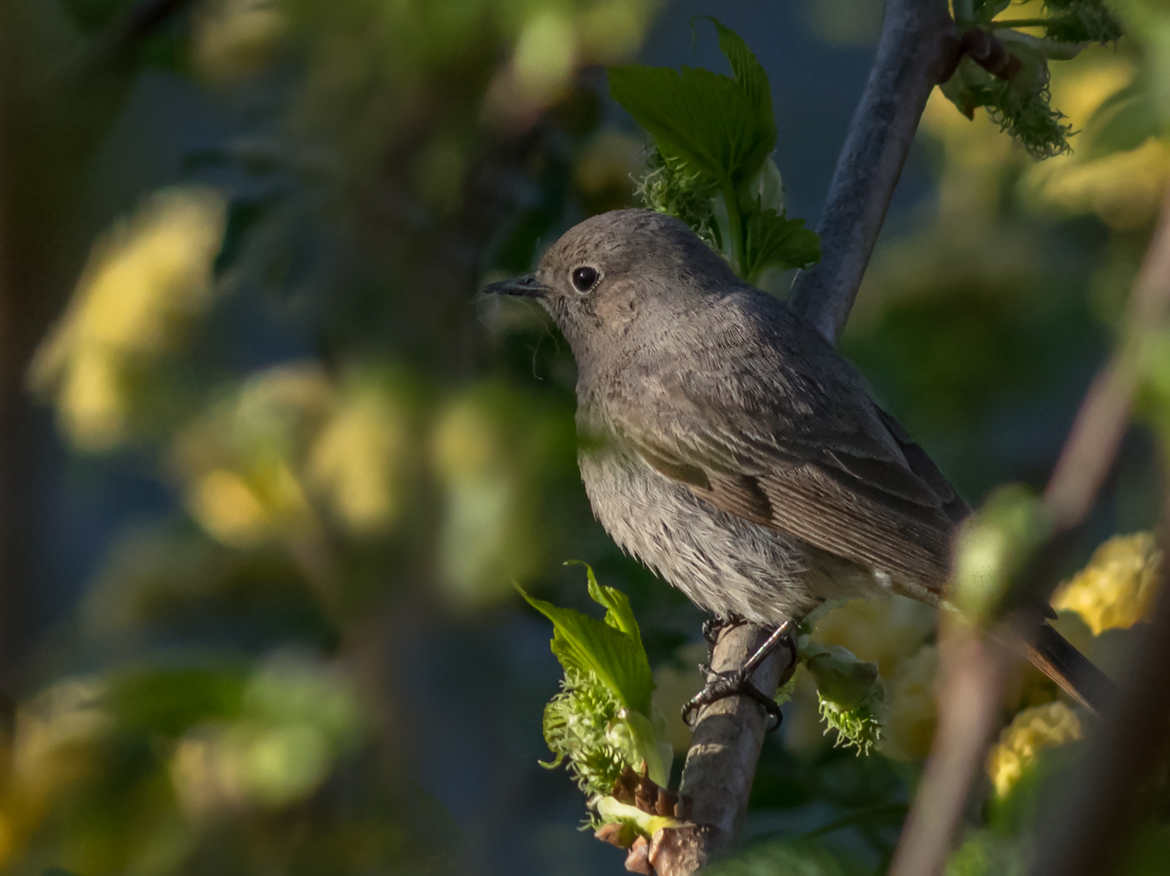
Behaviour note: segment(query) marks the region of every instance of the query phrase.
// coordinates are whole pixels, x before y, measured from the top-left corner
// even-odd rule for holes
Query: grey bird
[[[547,310],[570,345],[578,367],[577,390],[580,473],[595,516],[618,545],[717,618],[735,618],[783,630],[826,600],[891,593],[943,605],[954,530],[969,509],[928,456],[871,397],[861,376],[831,345],[780,300],[739,280],[725,261],[679,220],[649,210],[628,209],[597,215],[573,227],[545,252],[535,273],[486,287],[486,292],[533,298]],[[1109,684],[1094,666],[1046,624],[1040,624],[1027,649],[1032,662],[1080,701],[1091,705],[1102,698]],[[736,693],[746,682],[750,664],[736,681]]]

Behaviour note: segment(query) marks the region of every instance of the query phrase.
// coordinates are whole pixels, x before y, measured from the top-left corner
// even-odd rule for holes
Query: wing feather
[[[792,331],[781,336],[784,342],[751,343],[743,338],[754,329],[770,330],[750,323],[736,326],[732,338],[706,337],[711,361],[736,356],[734,370],[694,367],[706,357],[692,356],[642,376],[645,405],[623,406],[609,418],[615,429],[650,466],[726,512],[784,532],[843,559],[889,574],[892,586],[918,598],[939,593],[949,570],[951,533],[966,508],[936,466],[893,419],[872,402],[859,376],[828,345],[797,330],[798,348],[792,349]]]

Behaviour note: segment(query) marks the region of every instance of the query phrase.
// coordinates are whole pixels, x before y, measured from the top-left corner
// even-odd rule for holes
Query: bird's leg
[[[795,666],[795,646],[790,635],[793,624],[792,620],[787,620],[776,628],[739,669],[712,675],[708,665],[699,668],[708,674],[708,679],[703,689],[688,701],[682,711],[682,717],[687,726],[693,726],[693,719],[700,708],[725,697],[740,695],[749,697],[757,701],[775,721],[768,730],[774,730],[780,726],[782,716],[780,708],[773,698],[762,693],[751,681],[751,676],[763,661],[783,642],[793,653],[791,663]],[[708,634],[708,625],[704,623],[704,636]]]

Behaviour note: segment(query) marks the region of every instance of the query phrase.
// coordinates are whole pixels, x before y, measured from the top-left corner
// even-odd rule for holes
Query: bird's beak
[[[483,288],[482,293],[535,298],[542,298],[550,291],[549,287],[539,282],[534,275],[529,274],[511,279],[490,284]]]

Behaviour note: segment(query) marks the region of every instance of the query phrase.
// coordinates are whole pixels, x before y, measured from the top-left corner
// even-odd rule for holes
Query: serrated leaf
[[[819,238],[816,232],[806,227],[802,219],[790,219],[769,208],[750,213],[745,224],[746,255],[745,278],[748,282],[754,282],[765,268],[775,266],[784,268],[803,267],[817,261],[820,257]]]
[[[517,585],[516,589],[530,605],[545,616],[554,625],[554,636],[549,647],[565,669],[589,673],[608,689],[623,706],[648,715],[651,710],[652,676],[647,656],[638,638],[605,622],[571,609],[559,607],[531,596]]]
[[[769,81],[765,70],[755,55],[740,36],[713,17],[706,17],[717,30],[720,47],[732,67],[734,78],[753,105],[759,130],[770,135],[761,141],[762,154],[758,160],[762,163],[775,146],[776,134]],[[754,158],[746,162],[750,164],[756,162]]]
[[[762,66],[740,37],[712,18],[721,46],[732,67],[734,78],[695,68],[674,69],[634,65],[614,67],[609,70],[610,93],[650,135],[667,160],[676,159],[718,186],[736,186],[756,173],[776,144],[776,133],[767,76]]]
[[[633,65],[609,69],[610,93],[651,136],[665,157],[679,159],[691,170],[721,186],[755,170],[745,168],[747,158],[761,153],[761,143],[767,144],[773,135],[763,136],[757,127],[753,109],[747,96],[732,79],[706,70],[691,68],[677,70]]]
[[[606,609],[605,622],[616,629],[632,636],[641,648],[642,644],[639,628],[627,595],[616,588],[600,585],[591,566],[583,561],[571,560],[564,564],[570,566],[580,566],[585,569],[587,577],[587,592],[591,599]]]

